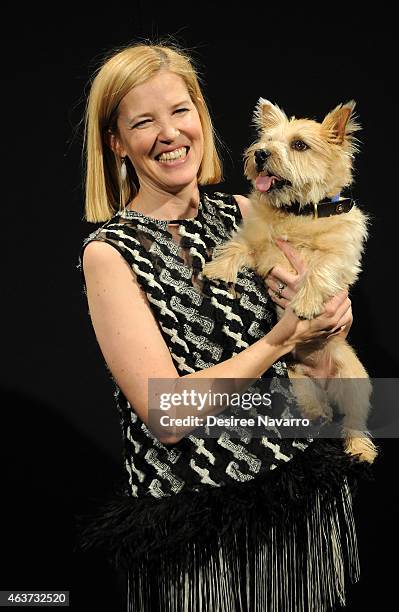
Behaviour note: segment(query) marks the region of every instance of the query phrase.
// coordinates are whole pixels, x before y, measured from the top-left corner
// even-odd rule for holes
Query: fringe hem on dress
[[[284,465],[249,482],[215,489],[206,486],[198,492],[184,492],[161,500],[145,498],[141,499],[121,497],[107,504],[96,517],[79,517],[79,549],[103,549],[113,565],[127,569],[128,578],[128,612],[206,612],[322,612],[332,609],[335,604],[345,605],[345,586],[348,580],[353,583],[359,579],[360,571],[352,502],[359,477],[371,477],[370,466],[344,454],[341,441],[317,440],[305,451]]]

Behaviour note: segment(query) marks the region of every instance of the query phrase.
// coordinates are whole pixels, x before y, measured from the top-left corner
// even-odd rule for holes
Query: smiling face
[[[121,157],[128,156],[134,167],[140,184],[140,188],[178,194],[183,189],[191,185],[196,185],[198,172],[203,156],[203,133],[198,111],[192,100],[183,79],[174,73],[166,70],[162,70],[154,76],[130,90],[120,102],[117,123],[118,133],[111,136],[111,147]]]

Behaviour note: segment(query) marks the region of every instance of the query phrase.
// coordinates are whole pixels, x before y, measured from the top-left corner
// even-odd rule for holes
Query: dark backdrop
[[[82,239],[97,226],[83,222],[80,148],[82,143],[81,121],[88,78],[106,50],[136,39],[173,34],[178,42],[189,48],[199,64],[215,126],[224,143],[225,182],[215,189],[245,194],[249,186],[243,177],[242,153],[253,137],[250,127],[253,108],[260,95],[280,104],[288,114],[321,118],[338,103],[354,98],[363,130],[359,135],[364,144],[357,158],[354,195],[373,218],[362,276],[351,292],[355,319],[349,339],[373,377],[398,377],[396,304],[397,230],[397,100],[393,93],[396,70],[394,18],[386,12],[370,7],[370,13],[351,14],[346,6],[326,6],[324,15],[313,6],[263,8],[255,3],[238,5],[202,3],[190,9],[188,4],[136,2],[88,7],[85,14],[67,5],[47,10],[15,8],[3,24],[3,231],[2,269],[5,309],[3,319],[2,416],[0,445],[2,482],[1,557],[0,589],[70,589],[73,610],[118,609],[117,578],[100,557],[73,554],[73,514],[85,509],[89,499],[106,494],[120,473],[121,444],[112,388],[94,337],[76,263]],[[380,440],[382,452],[375,469],[376,481],[363,485],[355,502],[363,574],[360,584],[349,590],[349,611],[392,600],[395,586],[397,440]]]

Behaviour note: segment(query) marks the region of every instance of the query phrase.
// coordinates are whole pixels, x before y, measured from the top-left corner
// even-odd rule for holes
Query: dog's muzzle
[[[263,170],[265,162],[271,154],[267,149],[259,149],[254,152],[257,172],[259,173]]]

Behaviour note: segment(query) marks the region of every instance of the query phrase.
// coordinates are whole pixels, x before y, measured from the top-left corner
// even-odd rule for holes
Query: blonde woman
[[[263,283],[250,268],[241,271],[233,293],[220,282],[206,280],[200,273],[215,246],[226,240],[248,209],[247,198],[218,192],[208,195],[201,187],[222,181],[222,167],[215,145],[214,130],[193,64],[185,52],[169,44],[136,44],[110,54],[94,75],[87,106],[85,137],[86,167],[85,219],[102,225],[84,241],[79,261],[93,327],[113,384],[123,434],[126,481],[118,496],[107,501],[81,533],[82,548],[105,547],[111,560],[128,572],[128,610],[199,611],[320,611],[344,600],[346,577],[355,582],[359,572],[350,486],[362,465],[344,454],[341,441],[252,436],[227,424],[215,436],[190,418],[199,414],[197,405],[173,406],[174,424],[162,424],[152,415],[149,388],[153,381],[167,380],[169,390],[182,392],[192,385],[221,389],[227,378],[242,393],[253,381],[266,380],[287,404],[285,411],[294,410],[282,393],[287,374],[284,358],[297,345],[312,347],[330,334],[347,334],[352,321],[351,302],[344,291],[327,302],[324,313],[310,322],[298,320],[288,305],[305,270],[297,254],[286,245],[284,249],[299,274],[281,277],[276,269],[268,290],[286,310],[277,324],[272,302]],[[226,414],[226,405],[214,406],[210,401],[202,406],[201,417]],[[318,364],[318,374],[328,375],[327,364]],[[188,422],[175,419],[190,416]]]

